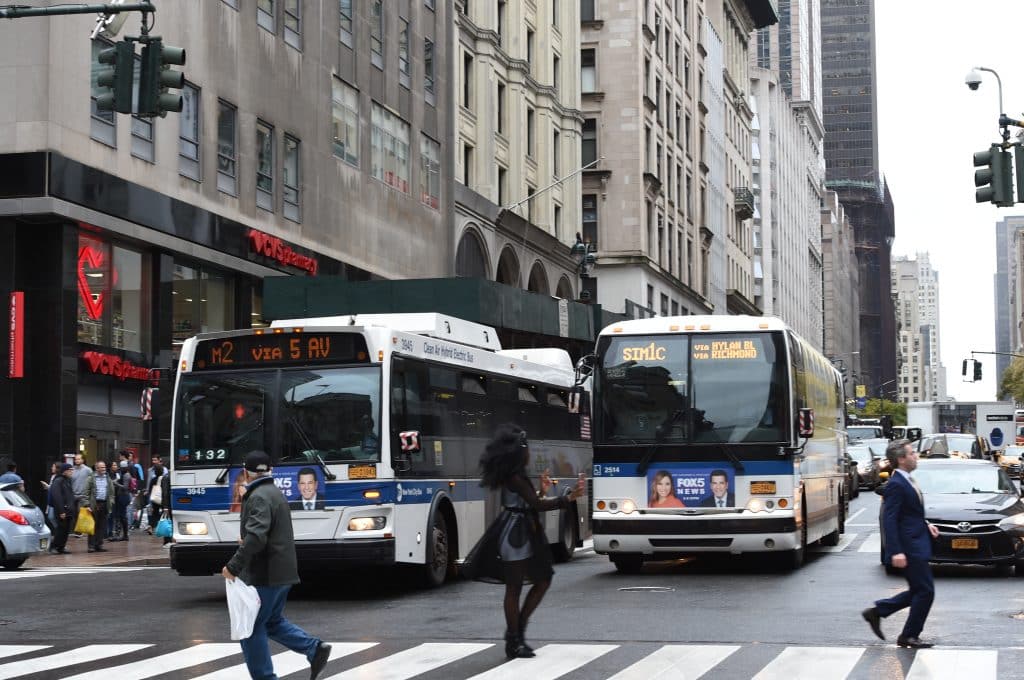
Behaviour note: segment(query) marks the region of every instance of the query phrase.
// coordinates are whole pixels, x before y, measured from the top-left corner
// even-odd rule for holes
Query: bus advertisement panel
[[[274,482],[290,503],[300,573],[359,565],[409,564],[418,567],[427,585],[439,585],[452,572],[500,509],[500,497],[479,486],[478,459],[498,423],[515,422],[530,433],[531,475],[572,479],[591,470],[589,396],[575,390],[575,371],[566,351],[553,349],[502,350],[495,329],[435,314],[398,314],[278,321],[271,328],[200,335],[184,342],[172,409],[172,504],[175,531],[171,566],[184,575],[217,574],[235,549],[244,482],[241,465],[248,451],[263,450],[272,457]],[[557,559],[566,560],[589,534],[588,499],[582,498],[568,510],[548,512],[541,518]],[[571,483],[554,487],[561,493],[570,493]]]
[[[775,552],[794,565],[802,563],[806,544],[816,541],[837,544],[844,522],[847,498],[843,457],[845,435],[841,376],[831,363],[777,319],[715,316],[644,319],[619,323],[605,329],[598,339],[594,377],[595,444],[594,479],[594,543],[596,552],[608,554],[619,570],[634,571],[646,560],[664,559],[704,552]]]

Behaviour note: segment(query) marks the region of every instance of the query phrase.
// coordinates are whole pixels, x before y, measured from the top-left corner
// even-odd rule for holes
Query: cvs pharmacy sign
[[[289,266],[304,270],[311,275],[316,275],[318,268],[318,262],[316,258],[300,254],[281,239],[252,228],[248,234],[251,251],[263,256],[271,258],[285,266]]]

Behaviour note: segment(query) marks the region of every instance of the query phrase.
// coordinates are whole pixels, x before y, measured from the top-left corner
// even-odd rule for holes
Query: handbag
[[[150,492],[150,502],[155,504],[162,505],[163,498],[162,497],[162,482],[163,476],[157,478],[155,483],[154,483]]]
[[[173,527],[172,520],[168,517],[164,516],[159,520],[154,530],[154,535],[163,538],[171,538],[173,535]]]
[[[81,507],[78,513],[73,532],[88,535],[93,535],[95,530],[95,522],[91,510],[87,507]]]
[[[228,607],[232,640],[242,640],[251,636],[255,621],[260,610],[261,602],[259,594],[255,587],[244,583],[239,577],[234,579],[225,579],[227,602]]]

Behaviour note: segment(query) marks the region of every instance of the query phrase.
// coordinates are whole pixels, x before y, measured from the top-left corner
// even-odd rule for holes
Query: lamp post
[[[588,303],[592,301],[593,296],[593,278],[592,271],[596,262],[596,258],[592,244],[582,238],[581,234],[577,231],[576,240],[570,252],[577,264],[577,273],[580,280],[580,293],[579,298],[581,302]]]
[[[1008,142],[1009,136],[1008,125],[1018,125],[1019,121],[1012,120],[1005,115],[1005,111],[1003,103],[1003,93],[1001,79],[998,73],[994,69],[978,66],[974,66],[965,77],[965,84],[973,91],[978,89],[981,83],[981,71],[992,73],[995,77],[997,81],[999,101],[999,116],[998,121],[1000,128],[1000,133],[1004,142]]]

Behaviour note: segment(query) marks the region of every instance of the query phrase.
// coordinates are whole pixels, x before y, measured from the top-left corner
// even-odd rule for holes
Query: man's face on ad
[[[711,486],[713,494],[716,498],[726,497],[728,484],[727,479],[721,476],[717,475],[711,478]]]
[[[311,475],[307,473],[299,476],[298,483],[299,492],[303,500],[312,500],[316,497],[317,483],[315,475]]]

